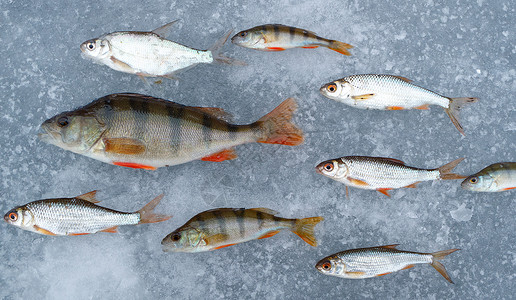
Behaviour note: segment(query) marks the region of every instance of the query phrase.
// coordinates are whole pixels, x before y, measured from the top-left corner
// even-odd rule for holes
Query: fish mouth
[[[50,127],[43,123],[40,127],[40,131],[38,134],[38,138],[42,141],[50,144],[54,144],[56,140],[58,140],[60,136],[59,132],[58,132],[54,130]]]
[[[315,168],[316,173],[323,175],[324,175],[323,172],[322,173],[324,163],[319,163],[321,164],[318,164]]]

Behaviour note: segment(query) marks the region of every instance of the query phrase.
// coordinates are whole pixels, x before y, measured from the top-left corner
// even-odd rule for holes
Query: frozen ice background
[[[460,181],[425,182],[416,189],[395,190],[390,199],[374,191],[350,189],[350,199],[345,198],[345,186],[315,173],[314,166],[323,160],[348,155],[386,156],[400,159],[412,166],[434,168],[459,157],[467,157],[455,170],[468,176],[495,162],[516,161],[516,31],[516,6],[514,0],[340,1],[271,1],[180,1],[24,1],[4,0],[0,2],[0,133],[1,177],[0,210],[2,214],[16,206],[39,199],[75,196],[98,188],[101,205],[124,211],[135,211],[160,193],[166,194],[157,211],[175,216],[165,223],[122,227],[119,234],[102,233],[75,237],[51,237],[34,234],[3,223],[0,227],[0,299],[308,299],[327,298],[350,299],[511,299],[516,292],[516,237],[515,192],[475,193],[460,189]],[[237,146],[238,159],[219,163],[197,161],[152,172],[113,166],[39,142],[36,135],[42,122],[57,113],[79,107],[105,95],[120,92],[139,92],[193,106],[222,107],[235,116],[235,123],[244,124],[257,120],[288,97],[295,97],[300,105],[294,121],[306,132],[306,142],[298,147],[256,144]],[[128,30],[149,31],[177,18],[169,38],[194,48],[207,49],[230,28],[237,32],[260,24],[277,23],[296,26],[354,45],[351,58],[327,49],[296,49],[275,53],[256,51],[226,44],[224,54],[246,61],[248,66],[201,65],[179,74],[180,81],[166,80],[149,88],[135,75],[121,73],[81,58],[79,44],[108,32]],[[201,211],[221,207],[266,207],[278,210],[283,217],[325,216],[326,220],[315,228],[320,247],[312,248],[287,230],[271,238],[198,254],[161,252],[160,239]],[[451,97],[477,96],[482,100],[463,110],[461,117],[467,136],[462,138],[440,106],[427,111],[368,111],[355,109],[322,97],[317,90],[323,84],[350,74],[383,73],[405,76],[422,86]],[[349,280],[319,274],[313,266],[322,257],[347,249],[401,243],[400,249],[424,252],[462,248],[442,261],[456,284],[451,285],[426,264],[377,279]]]

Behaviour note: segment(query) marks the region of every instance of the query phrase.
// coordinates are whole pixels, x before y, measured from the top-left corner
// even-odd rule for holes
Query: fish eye
[[[172,241],[179,241],[181,239],[181,235],[180,233],[176,233],[171,236]]]
[[[331,263],[327,262],[325,262],[321,267],[325,270],[327,271],[331,269]]]
[[[10,217],[8,218],[12,221],[16,221],[18,218],[18,214],[15,212],[11,212],[8,217]]]
[[[334,168],[333,163],[326,163],[325,165],[324,163],[323,169],[329,172],[333,171]]]
[[[334,84],[329,84],[331,85],[328,85],[326,89],[328,90],[326,91],[332,92],[330,93],[336,92],[337,88],[338,87]]]
[[[246,37],[247,36],[247,32],[245,31],[243,32],[242,32],[238,35],[241,37]]]
[[[474,184],[478,182],[478,178],[476,177],[474,177],[469,180],[469,181]]]
[[[64,127],[68,125],[69,123],[69,121],[67,117],[60,117],[57,121],[57,122],[60,127]]]
[[[93,42],[88,42],[86,46],[89,50],[94,50],[95,48],[95,43]]]

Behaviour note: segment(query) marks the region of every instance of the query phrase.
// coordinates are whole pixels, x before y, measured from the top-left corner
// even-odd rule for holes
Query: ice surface
[[[168,1],[20,1],[4,0],[0,2],[0,91],[2,95],[0,112],[1,212],[37,199],[78,195],[99,188],[103,206],[134,212],[161,192],[167,194],[156,211],[175,215],[164,223],[122,227],[119,234],[102,233],[76,237],[51,237],[38,235],[4,224],[0,226],[0,299],[245,299],[388,298],[425,299],[510,299],[516,292],[516,241],[515,192],[475,193],[460,189],[460,181],[421,183],[418,188],[393,191],[391,199],[373,191],[350,189],[351,198],[346,200],[344,186],[314,172],[314,165],[324,160],[346,155],[387,156],[403,160],[409,165],[434,168],[459,157],[468,157],[456,170],[468,175],[498,161],[516,161],[516,101],[516,6],[513,0],[477,1],[375,1],[371,0],[353,1]],[[173,100],[186,105],[222,107],[233,114],[237,123],[249,123],[263,116],[288,97],[297,97],[300,107],[294,119],[306,133],[306,142],[298,147],[252,144],[237,147],[239,159],[220,163],[197,161],[152,172],[115,167],[41,143],[36,136],[41,122],[59,112],[79,107],[101,96],[118,92],[137,92]],[[81,58],[79,44],[113,30],[151,30],[178,18],[169,38],[192,47],[207,49],[230,28],[240,31],[266,22],[293,25],[354,45],[351,58],[323,48],[313,50],[297,49],[275,53],[261,52],[226,44],[224,54],[246,61],[248,66],[200,65],[179,75],[180,81],[166,80],[148,89],[137,76],[121,73]],[[198,212],[217,207],[267,207],[279,211],[283,217],[323,216],[327,219],[315,228],[320,246],[314,249],[290,232],[212,252],[195,254],[163,253],[159,241]],[[452,97],[478,96],[481,100],[462,111],[462,123],[468,136],[462,137],[439,106],[427,111],[403,111],[395,112],[358,110],[322,97],[317,90],[323,84],[350,74],[385,73],[406,76],[422,86]],[[400,243],[400,249],[429,252],[453,248],[462,248],[443,261],[456,285],[449,285],[431,266],[422,266],[373,279],[350,281],[317,273],[313,265],[322,257],[345,249]]]

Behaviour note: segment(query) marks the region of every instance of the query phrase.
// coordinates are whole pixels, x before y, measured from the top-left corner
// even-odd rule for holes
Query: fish
[[[448,282],[453,283],[444,266],[444,265],[438,261],[443,259],[448,255],[461,249],[452,249],[440,251],[432,253],[424,253],[404,251],[396,249],[399,244],[388,245],[375,247],[354,249],[341,252],[325,257],[316,264],[316,269],[323,274],[350,279],[360,279],[376,277],[386,275],[400,270],[412,268],[417,264],[429,264],[437,270]]]
[[[348,186],[370,190],[376,190],[385,195],[390,197],[389,191],[393,189],[404,188],[416,188],[417,184],[423,181],[463,179],[467,176],[459,175],[451,172],[464,158],[457,159],[436,169],[422,169],[408,166],[402,161],[393,158],[358,156],[346,156],[339,158],[333,159],[322,162],[316,166],[316,172],[346,185],[346,195],[348,195]]]
[[[8,223],[24,230],[30,231],[41,234],[53,236],[73,236],[90,234],[100,232],[107,232],[116,233],[118,226],[125,225],[135,225],[147,223],[153,223],[165,221],[171,218],[171,216],[158,214],[154,213],[154,209],[160,202],[163,197],[163,194],[155,198],[141,209],[135,212],[122,212],[96,205],[100,201],[96,200],[96,190],[91,192],[77,196],[73,198],[63,198],[47,199],[35,201],[17,207],[11,210],[4,215],[4,220]]]
[[[161,243],[165,252],[187,252],[192,253],[216,250],[237,244],[257,239],[262,239],[271,237],[283,230],[290,230],[310,245],[316,247],[317,243],[314,233],[314,226],[324,219],[323,217],[313,217],[301,219],[289,219],[277,217],[278,212],[272,210],[267,208],[254,208],[250,209],[240,208],[218,208],[199,213],[183,225],[165,237]]]
[[[498,192],[516,189],[516,162],[502,162],[498,163],[495,163],[468,177],[461,183],[462,188],[467,190],[479,192]]]
[[[304,29],[278,24],[267,24],[254,27],[240,32],[233,36],[231,40],[233,44],[247,48],[264,51],[281,51],[293,48],[301,48],[312,49],[320,46],[325,47],[350,57],[351,53],[347,50],[353,48],[353,46],[339,41],[327,39],[319,36],[312,32]]]
[[[80,46],[83,56],[98,64],[102,64],[121,72],[137,75],[141,78],[148,77],[164,77],[174,79],[177,73],[203,63],[207,64],[216,63],[238,65],[242,66],[243,62],[223,56],[219,52],[230,35],[231,31],[218,40],[209,50],[200,50],[188,47],[166,39],[169,29],[177,20],[149,32],[131,31],[124,31],[114,32],[83,42]]]
[[[459,119],[459,112],[465,105],[477,102],[478,98],[471,97],[449,98],[413,84],[412,81],[404,77],[391,75],[365,74],[360,75],[352,75],[323,85],[320,89],[321,94],[327,98],[361,109],[392,110],[399,110],[416,109],[425,110],[429,109],[429,105],[437,105],[443,107],[446,113],[460,133],[465,137],[465,133]]]
[[[154,170],[160,167],[180,164],[198,159],[217,162],[234,159],[238,156],[232,147],[242,144],[253,142],[288,145],[293,146],[303,143],[303,132],[289,121],[297,107],[296,101],[292,98],[287,99],[271,112],[252,124],[246,125],[235,125],[228,122],[229,114],[219,108],[185,106],[174,102],[139,94],[124,93],[107,95],[73,111],[63,112],[43,122],[39,136],[42,141],[97,160],[114,165],[139,169]]]

